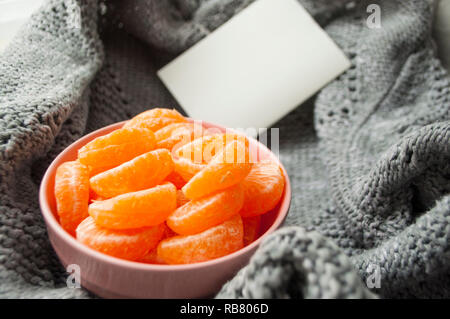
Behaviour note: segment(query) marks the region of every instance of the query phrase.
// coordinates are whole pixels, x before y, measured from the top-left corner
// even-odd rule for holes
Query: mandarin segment
[[[95,193],[91,188],[89,191],[89,204],[95,201],[101,201],[106,199],[108,198],[104,198]]]
[[[206,163],[203,154],[205,148],[211,143],[218,139],[223,134],[217,134],[215,135],[208,135],[200,137],[174,150],[174,156],[177,158],[183,158],[188,159],[193,162],[198,164],[202,164]]]
[[[156,248],[153,249],[137,261],[143,263],[150,264],[154,264],[161,265],[166,264],[162,258],[158,257]]]
[[[171,151],[191,141],[192,139],[192,135],[189,131],[184,133],[178,134],[171,137],[162,141],[157,143],[157,147],[160,148],[166,149]]]
[[[155,108],[139,114],[127,122],[123,127],[130,128],[145,128],[155,132],[163,127],[173,123],[187,122],[187,119],[183,117],[180,113],[173,109]]]
[[[56,201],[57,212],[61,226],[72,235],[75,235],[75,231],[78,224],[88,216],[88,205],[90,193],[89,188],[89,171],[87,167],[77,161],[72,161],[61,164],[56,171],[54,192]]]
[[[164,260],[161,259],[157,254],[157,248],[155,247],[146,254],[145,256],[138,260],[139,262],[151,264],[165,264]],[[172,237],[178,235],[172,231],[165,223],[163,223],[164,231],[161,240]]]
[[[166,183],[152,188],[140,191],[123,194],[107,200],[95,202],[89,205],[89,214],[99,226],[110,229],[118,229],[137,228],[157,225],[165,221],[168,216],[176,209],[176,187],[170,183]]]
[[[178,148],[174,152],[174,156],[178,158],[185,158],[189,159],[195,163],[209,163],[218,153],[222,152],[224,147],[233,141],[238,141],[245,144],[248,148],[249,142],[245,136],[236,134],[228,133],[224,133],[222,134],[206,135],[199,138]]]
[[[172,171],[165,179],[165,181],[169,182],[175,185],[177,189],[180,189],[187,183],[180,174],[175,171]]]
[[[100,196],[106,198],[111,198],[126,193],[147,189],[161,183],[173,170],[174,166],[170,152],[164,149],[159,149],[139,156],[114,168],[96,175],[90,179],[91,188]]]
[[[89,177],[92,177],[111,168],[110,166],[100,167],[95,167],[87,166],[89,171]]]
[[[221,153],[217,154],[211,162],[202,170],[189,180],[189,181],[182,189],[186,197],[192,200],[201,198],[217,191],[222,190],[237,184],[243,180],[247,176],[251,169],[253,164],[248,160],[248,147],[244,144],[238,141],[233,141],[227,145]]]
[[[186,198],[184,194],[181,190],[177,190],[177,208],[182,206],[186,204],[191,201],[187,198]]]
[[[136,128],[123,128],[114,131],[106,135],[97,138],[82,147],[78,152],[78,158],[80,162],[90,167],[91,171],[90,175],[93,176],[103,171],[117,166],[132,159],[137,156],[150,151],[154,149],[155,145],[155,139],[154,134],[151,130]]]
[[[192,141],[194,134],[194,125],[190,123],[174,123],[170,124],[155,132],[156,142],[156,147],[161,148],[167,149],[171,151],[175,146],[179,147]]]
[[[246,218],[242,218],[243,222],[244,232],[244,246],[247,246],[258,238],[261,222],[261,216],[260,215]]]
[[[172,237],[161,241],[158,245],[157,250],[157,255],[168,264],[184,264],[201,262],[221,257],[236,251],[243,247],[243,224],[240,215],[236,215],[229,220],[217,226],[208,229],[203,232],[193,235]]]
[[[170,150],[179,148],[185,144],[192,142],[196,138],[202,135],[203,131],[203,127],[197,123],[174,123],[162,128],[155,132],[155,136],[158,148],[165,148]]]
[[[224,150],[230,143],[237,142],[245,145],[245,153],[238,153],[237,156],[238,160],[243,161],[245,157],[246,162],[249,162],[250,154],[249,147],[250,145],[248,139],[243,135],[232,133],[226,133],[219,135],[204,147],[203,152],[203,159],[207,164],[214,159],[217,155],[221,154],[225,155],[226,154],[233,156],[229,152],[225,154]]]
[[[201,164],[195,163],[188,159],[184,158],[174,158],[174,169],[176,173],[177,173],[183,178],[186,183],[190,181],[192,178],[194,176],[205,168],[206,166],[205,164]]]
[[[189,131],[193,130],[193,124],[191,123],[172,123],[160,129],[155,132],[155,138],[156,142],[159,142],[169,138],[174,135],[181,133],[179,132],[183,133],[187,130]]]
[[[278,164],[270,161],[261,162],[255,163],[252,169],[245,179],[241,182],[244,192],[244,204],[240,213],[242,217],[250,217],[263,214],[273,209],[280,200],[284,189],[284,178],[281,170]]]
[[[191,235],[199,233],[224,222],[237,214],[242,207],[244,198],[240,185],[236,185],[236,186],[200,199],[191,201],[178,208],[168,217],[167,224],[173,231],[181,235]]]
[[[167,223],[163,223],[164,227],[164,231],[162,239],[164,239],[172,237],[177,235],[176,233],[167,226]]]
[[[159,243],[164,233],[164,224],[155,226],[136,229],[118,230],[112,230],[103,228],[97,225],[92,217],[88,217],[82,221],[76,230],[76,237],[78,241],[93,249],[111,256],[133,261],[142,258]]]

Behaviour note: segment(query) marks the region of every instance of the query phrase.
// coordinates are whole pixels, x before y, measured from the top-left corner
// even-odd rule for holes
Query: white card
[[[190,117],[234,128],[267,128],[292,110],[349,67],[350,63],[345,55],[296,0],[257,0],[212,33],[164,67],[158,72],[158,76]]]

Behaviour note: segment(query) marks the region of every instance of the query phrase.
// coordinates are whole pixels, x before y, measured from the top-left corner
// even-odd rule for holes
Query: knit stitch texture
[[[437,58],[431,34],[432,1],[410,0],[349,1],[345,0],[299,0],[352,61],[351,68],[327,86],[314,98],[300,106],[275,125],[280,128],[280,157],[291,179],[293,190],[291,208],[284,227],[271,235],[263,242],[247,266],[225,285],[216,297],[223,298],[305,298],[450,297],[450,88],[445,71]],[[206,36],[252,2],[248,0],[135,0],[102,2],[91,0],[48,0],[23,28],[0,57],[0,298],[87,298],[93,295],[83,289],[69,289],[66,285],[67,274],[59,262],[49,242],[38,204],[39,183],[51,160],[68,145],[86,133],[112,123],[124,120],[151,107],[173,107],[182,110],[157,78],[156,71],[176,56]],[[382,28],[368,29],[366,7],[375,2],[381,7]]]

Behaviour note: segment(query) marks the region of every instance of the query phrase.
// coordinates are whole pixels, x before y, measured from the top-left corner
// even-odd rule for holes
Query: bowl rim
[[[117,129],[124,125],[128,121],[122,121],[103,127],[83,136],[65,148],[51,163],[48,167],[41,181],[39,192],[39,199],[40,209],[47,227],[52,229],[60,239],[64,241],[66,245],[70,246],[91,258],[94,258],[106,263],[111,263],[121,267],[132,268],[136,270],[177,271],[196,270],[204,268],[233,259],[245,254],[250,251],[257,248],[261,241],[281,226],[287,216],[290,206],[292,195],[291,187],[289,177],[286,170],[279,159],[275,156],[273,152],[264,145],[252,137],[246,135],[246,137],[269,153],[272,158],[279,164],[282,170],[285,182],[285,187],[278,215],[272,224],[260,237],[250,244],[230,254],[214,259],[197,263],[173,265],[157,264],[149,264],[117,258],[97,251],[79,242],[62,228],[52,212],[47,197],[47,186],[50,181],[51,176],[51,172],[55,171],[60,164],[61,159],[73,148],[79,148],[86,144],[86,141],[97,135],[102,131]],[[214,127],[234,133],[243,134],[231,128],[226,128],[220,125],[210,123],[205,121],[200,121],[208,127]],[[194,120],[187,118],[191,121],[195,121]],[[47,229],[47,236],[49,235]]]

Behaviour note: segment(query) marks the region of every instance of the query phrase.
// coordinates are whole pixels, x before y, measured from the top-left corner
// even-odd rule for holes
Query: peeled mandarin
[[[220,134],[203,148],[203,159],[207,164],[211,161],[219,154],[224,154],[224,150],[230,143],[234,142],[238,142],[244,144],[246,150],[245,154],[240,154],[245,156],[247,160],[250,158],[249,146],[249,142],[247,138],[243,135],[236,134],[232,133],[223,133],[225,134]]]
[[[166,126],[162,128],[155,132],[155,136],[158,148],[165,148],[170,150],[178,148],[185,144],[189,143],[197,137],[202,136],[203,130],[202,126],[196,123],[174,123]]]
[[[206,165],[205,164],[201,164],[195,163],[188,159],[184,158],[174,158],[174,170],[186,181],[184,182],[189,182],[192,178],[194,176],[206,167]]]
[[[157,265],[167,264],[162,259],[158,257],[156,248],[154,248],[144,256],[138,260],[137,261],[142,263],[151,264],[159,264]]]
[[[168,217],[167,224],[175,233],[182,235],[191,235],[199,233],[224,222],[237,214],[242,207],[244,198],[242,188],[238,185],[200,199],[191,201],[178,208]]]
[[[172,237],[177,235],[176,233],[167,226],[167,223],[163,223],[164,227],[164,233],[162,239],[164,239]]]
[[[179,158],[183,158],[188,159],[193,162],[198,164],[207,163],[204,159],[203,152],[206,147],[211,143],[222,136],[222,134],[216,134],[214,135],[209,135],[200,137],[174,150],[174,157]]]
[[[93,249],[111,256],[128,260],[137,260],[145,256],[150,250],[154,249],[161,239],[164,232],[164,226],[160,225],[136,229],[118,230],[112,230],[103,228],[97,225],[92,217],[88,217],[82,221],[76,230],[76,237],[78,241]]]
[[[177,208],[182,206],[190,201],[190,200],[186,198],[184,194],[181,190],[177,190]]]
[[[182,177],[180,174],[175,171],[172,171],[165,179],[165,181],[169,182],[175,185],[177,189],[181,189],[186,183],[186,182]]]
[[[260,215],[246,218],[242,218],[243,222],[244,232],[244,244],[245,246],[251,243],[257,239],[259,232],[261,221],[261,216]]]
[[[233,141],[238,141],[244,143],[248,148],[249,144],[248,140],[245,136],[236,134],[226,133],[221,134],[207,135],[198,138],[193,141],[182,146],[178,148],[174,151],[174,156],[179,158],[181,157],[189,159],[195,163],[208,163],[213,159],[215,155],[223,151],[223,148],[228,144]]]
[[[238,141],[233,141],[226,146],[222,152],[216,155],[212,161],[208,163],[206,167],[189,180],[189,181],[182,189],[186,197],[192,200],[201,198],[217,191],[222,190],[237,184],[243,180],[247,176],[251,169],[253,164],[248,160],[248,148],[242,143]]]
[[[89,203],[91,203],[95,201],[99,201],[107,199],[105,198],[104,198],[95,193],[91,188],[89,191]]]
[[[103,201],[98,201],[89,205],[89,214],[99,226],[110,229],[120,229],[137,228],[157,225],[163,223],[166,219],[176,208],[176,187],[170,183],[166,183],[152,188],[140,191],[123,194]]]
[[[124,128],[113,131],[113,132],[95,139],[84,146],[78,152],[78,158],[80,162],[90,167],[92,176],[106,170],[117,166],[132,159],[137,156],[150,151],[154,149],[155,145],[155,139],[154,134],[151,130],[136,128]]]
[[[57,212],[62,227],[68,232],[73,235],[75,235],[75,230],[79,223],[85,219],[88,215],[88,205],[90,193],[89,188],[89,171],[87,167],[77,161],[72,161],[61,164],[56,171],[54,192],[56,201]]]
[[[229,220],[217,226],[208,229],[203,232],[193,235],[172,237],[161,241],[158,245],[157,252],[158,257],[168,264],[184,264],[201,262],[221,257],[236,251],[243,247],[243,225],[241,217],[237,214]]]
[[[87,166],[89,170],[89,177],[91,177],[112,168],[110,166],[100,167],[95,167]]]
[[[171,151],[176,148],[180,147],[180,146],[190,142],[192,139],[193,133],[191,132],[186,131],[186,132],[178,134],[166,139],[161,141],[157,143],[157,148],[161,148],[166,149]]]
[[[157,252],[157,247],[155,247],[146,254],[145,256],[138,260],[139,262],[151,264],[165,264],[164,260],[158,257]],[[163,235],[161,239],[161,240],[172,237],[178,235],[172,231],[165,223],[163,223],[164,231]]]
[[[284,189],[284,178],[281,170],[278,164],[270,161],[263,161],[254,164],[250,172],[241,183],[244,191],[244,204],[240,213],[242,217],[250,217],[263,214],[273,209],[280,200]]]
[[[180,123],[173,123],[166,126],[160,129],[155,132],[155,138],[156,142],[159,142],[169,138],[174,135],[175,135],[179,132],[185,132],[185,130],[192,130],[193,128],[193,123],[182,122]]]
[[[90,179],[90,183],[91,187],[95,193],[104,198],[111,198],[126,193],[147,189],[161,183],[173,170],[174,166],[170,152],[164,149],[159,149],[139,156],[114,168],[96,175]]]
[[[179,113],[175,109],[155,108],[139,114],[127,122],[123,127],[130,128],[145,128],[155,132],[163,127],[173,123],[186,122],[188,120]]]

